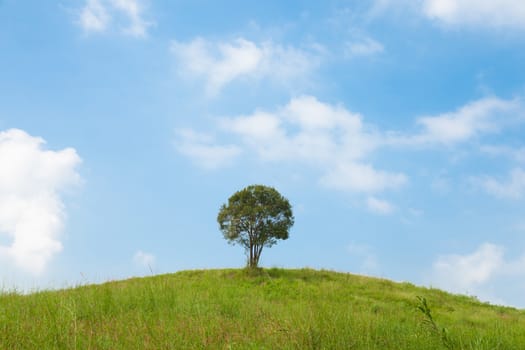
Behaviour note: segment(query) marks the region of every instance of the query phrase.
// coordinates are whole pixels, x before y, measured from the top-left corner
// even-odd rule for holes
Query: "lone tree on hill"
[[[294,219],[290,203],[274,188],[261,185],[251,185],[235,193],[228,199],[228,203],[221,206],[217,220],[225,239],[231,244],[239,244],[244,247],[248,260],[247,265],[251,268],[256,268],[262,251],[264,247],[270,247],[277,243],[278,239],[284,240],[289,238],[289,230],[294,223]]]

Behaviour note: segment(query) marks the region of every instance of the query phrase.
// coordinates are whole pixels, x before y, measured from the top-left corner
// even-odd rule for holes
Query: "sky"
[[[292,205],[296,221],[289,238],[261,254],[262,267],[327,269],[404,281],[477,297],[482,301],[525,308],[525,3],[521,0],[329,0],[325,1],[67,0],[32,1],[0,0],[0,283],[4,290],[31,291],[193,269],[241,267],[247,262],[242,247],[226,244],[216,220],[220,206],[235,192],[253,183],[275,187]]]

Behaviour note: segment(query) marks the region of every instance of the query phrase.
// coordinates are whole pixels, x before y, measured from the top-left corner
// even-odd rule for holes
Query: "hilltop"
[[[408,283],[396,283],[387,280],[328,271],[271,269],[254,272],[232,269],[190,271],[83,286],[56,291],[43,291],[30,294],[4,293],[0,296],[0,348],[6,349],[326,349],[525,349],[525,311],[482,303],[471,297],[452,295],[436,289],[421,288]]]

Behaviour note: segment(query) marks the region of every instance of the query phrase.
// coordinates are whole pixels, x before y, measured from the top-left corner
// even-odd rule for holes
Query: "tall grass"
[[[418,349],[442,349],[447,348],[441,336],[428,326],[428,316],[418,308],[423,301],[416,296],[423,296],[435,326],[445,328],[452,348],[463,349],[525,349],[525,311],[483,304],[471,298],[451,295],[435,289],[422,289],[407,283],[399,284],[385,280],[325,271],[269,269],[251,273],[241,270],[186,271],[173,274],[86,286],[58,291],[44,291],[28,295],[5,293],[0,296],[0,348],[5,349]]]

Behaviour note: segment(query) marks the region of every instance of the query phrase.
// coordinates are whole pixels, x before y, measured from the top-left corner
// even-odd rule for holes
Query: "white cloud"
[[[205,167],[214,168],[233,159],[240,154],[240,150],[253,151],[262,161],[312,166],[316,169],[322,169],[320,183],[329,188],[357,193],[375,193],[390,189],[399,188],[408,181],[404,174],[378,170],[363,159],[378,147],[380,136],[366,128],[360,115],[349,112],[343,106],[324,103],[311,96],[302,96],[293,99],[286,105],[273,112],[257,110],[250,115],[219,119],[219,126],[222,131],[238,136],[237,145],[220,146],[211,137],[188,130],[179,133],[178,151]]]
[[[419,118],[417,122],[424,127],[424,133],[418,137],[424,142],[432,142],[448,144],[464,141],[477,135],[486,132],[497,131],[502,123],[505,123],[505,117],[517,108],[517,102],[504,100],[493,97],[488,97],[468,104],[453,112],[435,116]]]
[[[522,296],[525,291],[525,285],[515,282],[525,277],[525,254],[513,260],[506,260],[504,247],[489,243],[484,243],[473,253],[462,255],[457,254],[440,256],[434,263],[431,281],[436,286],[455,293],[465,293],[476,296],[480,299],[496,303],[507,303],[503,300],[510,297]]]
[[[371,38],[365,38],[358,41],[349,42],[345,44],[345,49],[344,47],[346,57],[350,58],[358,56],[368,56],[378,54],[384,52],[384,46],[379,42]]]
[[[211,139],[201,140],[186,135],[184,139],[195,139],[199,141],[188,143],[199,147],[190,147],[184,141],[178,150],[199,163],[210,163],[209,169],[223,163],[219,159],[233,160],[240,152],[240,148],[247,152],[252,151],[262,161],[309,166],[319,171],[319,182],[323,187],[365,195],[369,199],[366,203],[370,210],[387,212],[392,209],[385,205],[380,206],[375,195],[384,191],[401,188],[408,183],[408,178],[404,173],[379,169],[368,159],[377,149],[400,146],[415,149],[425,146],[453,146],[521,122],[525,113],[520,99],[507,100],[494,97],[488,97],[468,103],[452,112],[418,118],[416,123],[422,127],[417,133],[384,132],[364,123],[362,115],[351,112],[341,105],[321,102],[312,96],[301,96],[290,99],[289,103],[272,111],[256,110],[251,114],[219,119],[218,125],[220,130],[238,136],[229,146],[218,145]],[[510,193],[516,189],[522,192],[519,174],[514,177],[508,190],[503,185],[489,184],[493,192]],[[446,178],[436,180],[435,188],[446,192],[450,187]]]
[[[79,23],[85,32],[103,32],[109,29],[111,23],[116,22],[124,34],[136,37],[143,37],[147,35],[147,30],[151,23],[143,20],[143,6],[141,0],[87,0],[85,5],[82,9],[80,13]]]
[[[506,157],[511,159],[519,163],[525,163],[525,147],[519,147],[515,148],[507,146],[497,146],[485,145],[480,148],[481,152],[491,156],[498,157]]]
[[[391,214],[395,209],[393,205],[387,201],[372,196],[367,198],[367,206],[369,210],[375,213],[381,214],[384,215]]]
[[[332,105],[321,102],[311,96],[302,96],[293,99],[285,106],[273,112],[257,111],[250,115],[222,119],[220,124],[223,129],[238,135],[264,159],[278,161],[282,160],[299,161],[312,164],[336,165],[337,162],[344,162],[362,158],[376,147],[376,135],[366,130],[359,115],[350,112],[340,105]]]
[[[428,19],[433,20],[447,27],[458,28],[462,27],[475,28],[479,28],[521,30],[525,29],[525,3],[521,0],[375,0],[372,4],[369,15],[375,17],[386,12],[397,14],[402,14],[405,20],[407,13],[422,16]]]
[[[477,136],[501,130],[504,126],[509,125],[518,120],[524,112],[523,107],[518,99],[506,100],[495,97],[487,97],[466,104],[455,111],[445,113],[435,116],[428,116],[417,118],[417,124],[421,126],[423,130],[418,134],[406,136],[392,135],[385,141],[389,144],[421,145],[432,144],[451,145],[467,141]]]
[[[111,19],[105,7],[101,4],[99,0],[88,0],[86,4],[82,10],[80,16],[80,23],[83,29],[88,32],[93,31],[100,32],[106,30],[107,26]]]
[[[485,243],[478,248],[474,253],[466,255],[452,255],[440,256],[433,265],[433,269],[438,276],[440,284],[445,286],[450,290],[464,293],[476,286],[486,282],[503,266],[503,248],[489,243]]]
[[[137,37],[142,37],[146,36],[148,27],[152,24],[143,19],[142,16],[143,9],[141,3],[137,0],[110,0],[111,4],[113,5],[115,9],[120,11],[127,16],[127,18],[129,21],[129,25],[123,29],[126,34]]]
[[[255,79],[270,78],[286,84],[290,79],[301,78],[313,68],[318,65],[318,57],[308,52],[292,47],[285,47],[269,42],[264,42],[259,45],[243,38],[238,38],[230,42],[212,42],[199,37],[187,43],[173,41],[171,45],[171,51],[177,60],[181,74],[191,77],[198,77],[205,80],[206,90],[209,95],[217,95],[223,87],[237,79],[246,78]]]
[[[525,29],[525,2],[521,0],[423,0],[422,5],[422,13],[429,18],[436,20],[446,25],[455,26],[469,26],[499,28],[510,28]]]
[[[351,192],[372,193],[377,193],[389,189],[395,189],[401,187],[407,183],[407,177],[401,173],[393,173],[377,170],[369,164],[363,164],[352,162],[339,164],[327,172],[321,179],[321,184],[329,188]],[[370,202],[367,202],[368,207],[370,208]]]
[[[263,54],[261,49],[252,42],[240,38],[231,43],[221,43],[214,45],[200,38],[198,38],[189,43],[172,42],[171,51],[184,68],[181,68],[192,75],[203,76],[207,81],[207,89],[209,94],[216,94],[222,87],[238,77],[252,73],[257,70],[261,63]]]
[[[190,158],[198,165],[206,169],[214,169],[229,165],[237,157],[242,153],[240,147],[233,145],[218,145],[214,144],[214,138],[206,134],[198,133],[189,129],[178,129],[176,132],[176,137],[175,142],[177,150],[182,154]]]
[[[149,269],[153,269],[155,265],[156,261],[156,260],[155,256],[149,253],[146,253],[140,250],[134,254],[133,259],[136,264],[142,267],[148,268]]]
[[[473,179],[474,183],[479,185],[488,193],[497,197],[503,198],[516,199],[522,199],[525,195],[525,171],[519,168],[516,168],[511,171],[509,178],[506,182],[499,181],[491,177],[487,176]]]
[[[335,189],[361,193],[373,193],[399,187],[406,183],[406,175],[377,170],[372,166],[363,162],[363,158],[378,146],[378,136],[366,128],[360,115],[349,112],[343,106],[326,104],[311,96],[301,96],[293,99],[285,106],[274,112],[257,111],[250,115],[223,119],[220,124],[224,130],[238,135],[245,146],[254,150],[259,157],[266,161],[308,164],[325,170],[319,182],[324,186]]]
[[[288,158],[291,151],[288,147],[290,146],[286,133],[282,126],[282,122],[279,117],[271,113],[258,111],[249,116],[243,116],[227,119],[220,120],[220,127],[224,130],[237,134],[241,139],[240,141],[256,152],[258,156],[265,160],[275,160]],[[288,152],[283,153],[284,149]]]
[[[11,242],[6,246],[0,246],[0,257],[4,260],[14,263],[17,267],[35,274],[42,273],[53,256],[62,250],[62,245],[60,239],[65,213],[60,194],[71,186],[79,183],[80,177],[76,171],[76,167],[81,161],[75,150],[70,148],[58,151],[50,151],[43,148],[45,141],[40,138],[31,136],[22,130],[11,129],[0,133],[0,201],[0,234],[7,236]]]

